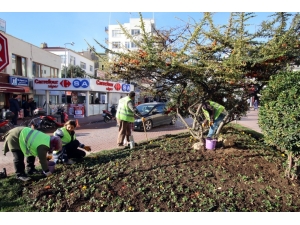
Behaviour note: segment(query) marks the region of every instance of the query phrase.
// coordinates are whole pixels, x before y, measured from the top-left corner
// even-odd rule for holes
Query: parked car
[[[144,103],[137,106],[137,108],[142,115],[146,120],[144,123],[146,131],[150,130],[154,127],[167,124],[174,125],[177,119],[178,118],[174,115],[170,115],[167,113],[168,111],[166,107],[166,103],[162,102],[153,102],[149,103]],[[134,124],[134,128],[132,129],[139,131],[143,131],[144,129],[143,123],[141,119],[142,118],[136,118]]]

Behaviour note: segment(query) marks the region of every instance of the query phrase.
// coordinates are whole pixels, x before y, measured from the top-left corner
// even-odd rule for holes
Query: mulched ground
[[[216,150],[195,150],[191,147],[197,142],[187,134],[165,136],[149,143],[140,143],[135,149],[124,149],[112,150],[93,155],[74,165],[56,165],[56,173],[51,177],[42,179],[38,176],[33,178],[37,181],[25,184],[22,195],[34,211],[106,211],[167,212],[234,211],[258,212],[273,211],[300,211],[300,201],[298,197],[299,185],[297,181],[292,181],[284,177],[284,171],[283,164],[287,158],[284,154],[263,145],[261,141],[243,132],[226,134],[234,137],[235,143],[233,147],[224,148],[219,141]]]

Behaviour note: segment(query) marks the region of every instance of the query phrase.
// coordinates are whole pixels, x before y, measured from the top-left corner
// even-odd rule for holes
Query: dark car
[[[166,103],[162,102],[152,102],[150,103],[146,103],[138,105],[137,108],[138,110],[146,120],[144,123],[146,131],[147,130],[148,131],[152,129],[152,127],[154,127],[167,124],[174,125],[177,119],[175,115],[170,115],[167,113],[168,111],[166,107]],[[140,130],[140,131],[144,130],[143,122],[142,122],[141,118],[136,118],[134,124],[134,130]]]

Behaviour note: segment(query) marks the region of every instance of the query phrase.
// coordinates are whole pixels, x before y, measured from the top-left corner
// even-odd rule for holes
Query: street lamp
[[[67,78],[67,69],[66,65],[67,61],[66,52],[66,45],[69,44],[73,46],[75,43],[73,42],[69,43],[65,43],[64,46],[65,44],[65,78]],[[67,104],[67,99],[66,90],[65,93],[65,104]]]
[[[67,60],[66,53],[66,45],[69,44],[73,46],[75,43],[73,42],[69,43],[65,43],[64,46],[65,44],[65,79],[67,75],[67,69],[66,64]]]

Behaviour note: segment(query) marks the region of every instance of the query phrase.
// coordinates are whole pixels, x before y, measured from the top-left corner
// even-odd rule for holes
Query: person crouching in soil
[[[51,153],[55,150],[61,150],[62,146],[62,141],[57,137],[52,137],[40,131],[33,129],[33,125],[32,128],[26,127],[17,127],[12,129],[8,131],[5,135],[4,149],[3,150],[5,156],[7,152],[11,151],[13,155],[13,159],[15,171],[17,178],[23,181],[29,181],[31,178],[27,176],[25,172],[25,168],[24,157],[26,157],[27,165],[27,173],[32,174],[37,171],[34,165],[35,161],[35,157],[38,156],[44,175],[48,177],[52,175],[48,167],[47,154]]]
[[[62,152],[55,153],[62,156],[62,161],[66,164],[72,164],[76,163],[70,158],[81,159],[86,156],[86,151],[91,151],[91,147],[90,146],[86,146],[78,141],[75,134],[75,129],[77,125],[75,120],[68,120],[64,125],[64,127],[60,128],[59,128],[55,131],[53,135],[57,137],[60,137],[62,141]],[[82,147],[85,151],[79,149],[77,149]]]

